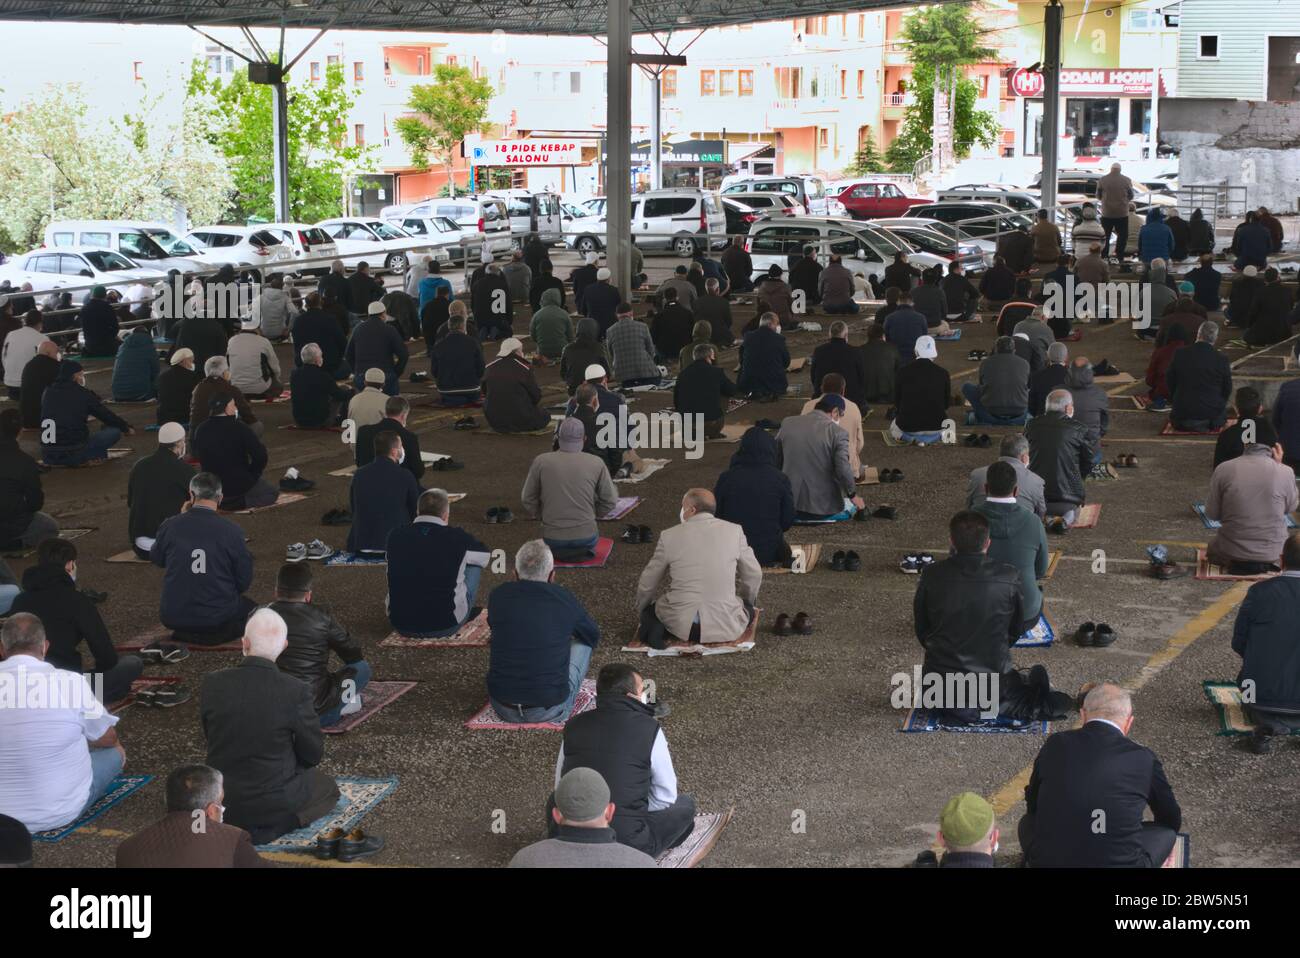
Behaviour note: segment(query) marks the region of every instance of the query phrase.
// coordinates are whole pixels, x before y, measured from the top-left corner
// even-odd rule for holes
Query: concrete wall
[[[1300,188],[1300,110],[1292,103],[1241,100],[1161,98],[1159,121],[1161,139],[1181,149],[1180,182],[1183,186],[1220,183],[1247,186],[1250,206],[1264,205],[1275,211],[1296,210]]]

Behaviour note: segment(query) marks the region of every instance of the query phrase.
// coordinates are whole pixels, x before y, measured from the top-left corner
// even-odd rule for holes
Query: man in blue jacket
[[[788,347],[780,331],[780,321],[776,312],[765,312],[759,318],[758,327],[745,334],[740,350],[741,369],[737,384],[743,393],[752,395],[761,400],[770,400],[785,396],[788,386],[787,371],[790,361]]]
[[[562,722],[571,711],[600,635],[596,624],[572,592],[554,583],[554,557],[545,542],[539,539],[524,543],[515,556],[515,580],[494,588],[488,604],[488,620],[492,635],[487,683],[490,702],[502,720],[513,723]]]
[[[133,431],[128,423],[106,408],[95,393],[85,387],[85,379],[80,363],[65,359],[60,365],[55,381],[45,389],[41,401],[41,440],[44,461],[49,464],[71,466],[107,457],[108,450],[124,435],[132,435]],[[105,425],[92,435],[86,423],[89,417],[97,418]]]
[[[386,551],[390,534],[415,518],[420,489],[412,473],[400,465],[406,456],[401,436],[393,430],[383,430],[372,438],[374,459],[356,470],[350,489],[350,505],[353,518],[347,541],[347,550],[354,552],[382,553]]]
[[[1161,259],[1167,262],[1171,259],[1174,246],[1173,233],[1164,221],[1163,213],[1159,207],[1152,206],[1147,213],[1145,225],[1139,230],[1138,245],[1139,260],[1149,266],[1154,259]]]
[[[239,638],[256,603],[243,594],[252,584],[253,561],[240,528],[217,513],[223,497],[220,479],[212,473],[200,472],[189,482],[190,498],[180,514],[162,522],[150,552],[151,562],[166,569],[161,592],[160,621],[174,632],[175,641],[201,645],[219,645]]]
[[[452,635],[482,611],[472,604],[483,572],[491,557],[488,548],[464,530],[449,525],[450,508],[448,494],[442,489],[429,489],[420,496],[417,515],[413,522],[402,526],[390,534],[387,545],[388,615],[393,628],[403,635],[417,637],[443,637]]]
[[[1297,656],[1294,623],[1300,619],[1300,533],[1293,533],[1286,540],[1281,557],[1282,573],[1276,578],[1256,583],[1250,587],[1237,615],[1232,640],[1232,649],[1243,659],[1237,681],[1242,690],[1245,714],[1257,725],[1248,748],[1259,754],[1268,750],[1270,736],[1286,735],[1300,727],[1300,660]]]

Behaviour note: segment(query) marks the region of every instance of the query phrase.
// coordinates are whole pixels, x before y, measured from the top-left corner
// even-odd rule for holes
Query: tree
[[[431,155],[443,164],[452,196],[455,190],[453,167],[455,151],[468,134],[478,132],[483,128],[493,90],[486,79],[476,78],[468,68],[439,63],[433,70],[434,83],[413,85],[407,105],[414,115],[395,119],[396,129],[409,150],[413,166],[429,167]]]
[[[963,74],[966,66],[992,59],[996,51],[981,44],[981,31],[967,4],[950,3],[918,9],[905,18],[900,33],[913,68],[910,86],[915,99],[905,112],[903,129],[885,153],[892,170],[909,173],[915,163],[934,147],[933,130],[935,93],[944,90],[948,95],[948,123],[952,133],[953,153],[959,157],[966,157],[975,143],[992,146],[1001,127],[992,112],[974,110],[979,88]]]
[[[854,176],[859,176],[883,172],[887,169],[885,162],[877,151],[873,134],[868,130],[850,165],[846,168],[845,172]]]
[[[289,216],[292,221],[312,223],[341,213],[346,178],[374,169],[375,146],[348,145],[348,118],[355,101],[340,65],[329,65],[321,82],[289,85],[287,127]],[[238,219],[275,219],[273,172],[273,90],[270,85],[250,83],[245,73],[237,73],[228,81],[207,74],[203,60],[193,62],[187,90],[186,112],[196,114],[196,123],[227,158],[233,179],[232,211]]]
[[[73,84],[21,105],[0,127],[0,178],[6,185],[0,196],[0,246],[9,251],[24,251],[40,244],[46,226],[52,219],[145,219],[172,222],[180,208],[197,222],[218,220],[227,208],[231,180],[223,157],[206,139],[200,126],[187,116],[174,126],[157,122],[159,98],[146,96],[136,113],[110,119],[96,119],[78,86]]]

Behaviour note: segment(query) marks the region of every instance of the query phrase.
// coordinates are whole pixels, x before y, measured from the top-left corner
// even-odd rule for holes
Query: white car
[[[338,249],[331,237],[320,227],[297,223],[269,223],[260,225],[259,229],[269,233],[290,250],[294,272],[319,275],[330,272],[330,263],[338,257]]]
[[[963,253],[978,252],[985,267],[991,266],[996,252],[996,240],[970,236],[957,226],[940,220],[920,217],[899,217],[869,220],[871,224],[895,231],[920,228],[940,235],[956,243]],[[963,260],[968,272],[974,271],[967,262]]]
[[[510,251],[513,245],[510,222],[506,203],[503,199],[482,195],[463,195],[456,197],[443,197],[430,199],[413,204],[387,207],[380,213],[383,220],[400,225],[407,217],[444,217],[458,224],[462,229],[482,234],[489,244],[489,251],[493,254]]]
[[[163,271],[175,269],[184,273],[209,271],[212,265],[164,224],[147,221],[116,220],[61,220],[48,223],[42,239],[46,247],[68,248],[73,247],[110,249],[137,263],[143,263]]]
[[[231,265],[240,270],[259,270],[291,267],[294,256],[290,248],[281,238],[260,226],[214,225],[195,228],[186,235],[185,241],[199,250],[205,260],[221,265]]]
[[[31,282],[34,296],[70,287],[92,286],[98,284],[113,285],[125,295],[127,286],[133,282],[155,283],[166,279],[167,271],[139,265],[121,254],[94,246],[66,246],[57,248],[42,248],[10,257],[4,266],[0,266],[0,280],[8,279],[14,287]]]
[[[752,225],[746,242],[753,264],[755,280],[764,275],[773,263],[788,271],[792,259],[802,256],[805,246],[817,246],[817,260],[825,267],[832,252],[841,255],[843,265],[865,280],[873,274],[879,279],[898,251],[906,253],[910,263],[920,269],[950,262],[946,257],[917,251],[886,230],[864,221],[813,216],[764,218]]]
[[[395,274],[403,274],[408,268],[412,258],[418,255],[432,255],[437,262],[450,262],[450,256],[446,249],[435,249],[427,238],[411,236],[400,228],[377,218],[360,217],[329,219],[315,224],[332,238],[338,249],[338,256],[348,268],[353,268],[365,261],[376,271],[382,269]]]
[[[390,221],[410,235],[425,240],[437,251],[446,250],[451,262],[464,262],[467,256],[478,257],[485,240],[485,233],[471,227],[464,226],[445,216],[423,216],[407,215]],[[435,266],[440,264],[435,259]]]

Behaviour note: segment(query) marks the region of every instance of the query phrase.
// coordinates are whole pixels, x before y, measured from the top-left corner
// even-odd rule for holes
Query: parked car
[[[45,246],[62,248],[76,246],[112,250],[136,262],[165,272],[173,268],[185,272],[201,272],[212,269],[213,264],[163,224],[145,221],[111,220],[62,220],[51,222],[46,228],[43,240]]]
[[[492,254],[509,251],[513,244],[510,221],[506,202],[500,198],[480,195],[464,195],[456,197],[441,197],[401,206],[386,207],[380,217],[391,223],[400,224],[406,218],[444,217],[456,223],[461,229],[482,234]]]
[[[873,275],[879,278],[898,252],[906,252],[913,264],[922,269],[949,262],[946,258],[914,249],[897,237],[872,224],[850,219],[819,217],[783,217],[774,219],[766,217],[751,226],[746,245],[752,259],[756,277],[764,275],[773,263],[788,270],[791,258],[800,256],[809,244],[818,248],[817,260],[825,266],[831,253],[840,254],[843,264],[856,275],[865,279]]]
[[[1019,190],[1000,184],[967,184],[939,191],[937,195],[939,201],[970,202],[989,202],[1004,205],[1033,219],[1041,205],[1041,194],[1039,190]],[[1068,208],[1056,210],[1054,220],[1064,233],[1082,218],[1079,210],[1088,199],[1084,194],[1069,193],[1058,190],[1057,205]]]
[[[450,262],[450,254],[444,249],[434,249],[427,239],[412,236],[400,228],[376,218],[331,218],[315,224],[332,238],[338,248],[338,256],[348,268],[353,268],[364,261],[376,270],[380,268],[395,274],[403,274],[409,267],[411,258],[417,255],[432,255],[437,262]]]
[[[928,199],[907,195],[895,182],[884,180],[858,180],[850,183],[835,197],[854,219],[868,219],[899,216],[910,207],[930,203]]]
[[[258,227],[269,233],[290,250],[295,272],[306,274],[318,275],[330,272],[330,263],[338,257],[338,249],[332,238],[322,228],[298,223],[267,223]]]
[[[730,195],[738,193],[775,192],[787,194],[800,204],[809,215],[827,215],[829,211],[827,203],[828,196],[823,179],[815,176],[794,174],[782,176],[748,176],[741,178],[728,177],[723,180],[722,195]]]
[[[69,287],[80,287],[100,284],[115,285],[125,294],[124,283],[134,281],[152,284],[166,279],[167,271],[148,266],[142,266],[116,252],[96,246],[69,245],[56,248],[45,247],[22,254],[11,256],[0,269],[0,280],[8,279],[15,288],[31,282],[34,296]]]
[[[464,263],[467,257],[479,257],[486,235],[472,227],[466,227],[445,216],[413,216],[407,215],[394,223],[412,236],[427,240],[434,249],[445,249],[452,262]],[[435,266],[439,265],[439,261],[435,259]]]
[[[549,192],[534,192],[523,189],[488,190],[484,195],[505,200],[512,236],[512,246],[518,248],[529,233],[536,233],[543,242],[552,243],[560,242],[563,237],[563,222],[560,195]]]
[[[986,258],[984,249],[968,237],[955,237],[949,233],[931,226],[946,225],[935,221],[927,221],[916,218],[897,218],[883,221],[874,219],[870,225],[882,228],[911,247],[915,251],[936,255],[951,262],[955,260],[960,261],[968,274],[982,272],[991,261],[991,256]]]
[[[286,268],[292,264],[293,254],[289,246],[273,233],[260,226],[214,225],[199,227],[190,231],[184,238],[186,243],[198,250],[206,261],[221,265],[229,264],[242,271],[260,271],[265,269]]]
[[[681,256],[689,256],[706,245],[712,248],[721,248],[726,243],[727,218],[722,205],[722,198],[712,191],[695,188],[672,188],[636,194],[631,199],[631,238],[642,249],[671,249]],[[586,252],[605,248],[606,217],[602,214],[571,223],[564,241],[568,247]]]
[[[918,216],[876,219],[871,221],[872,225],[883,227],[898,235],[904,230],[922,230],[942,237],[950,244],[968,252],[974,251],[982,258],[983,263],[980,269],[991,265],[996,251],[996,240],[971,236],[958,226],[943,221]],[[963,262],[968,271],[976,271],[977,268]]]
[[[1097,181],[1107,173],[1096,171],[1084,171],[1062,170],[1058,172],[1057,194],[1082,194],[1089,200],[1095,200],[1097,193]],[[1166,209],[1177,206],[1177,197],[1163,189],[1155,191],[1139,180],[1133,180],[1134,202],[1138,205],[1140,214],[1151,206],[1159,206]],[[1037,191],[1041,186],[1041,171],[1031,180],[1030,187]]]
[[[943,201],[923,207],[913,207],[902,214],[906,218],[921,218],[939,221],[960,226],[963,232],[977,239],[986,239],[996,244],[998,235],[1023,227],[1028,230],[1032,225],[1031,218],[1003,204],[986,202],[982,203],[973,202]]]
[[[738,202],[753,209],[761,214],[776,215],[803,215],[807,212],[801,204],[788,194],[772,192],[756,192],[754,193],[737,193],[727,194],[726,199]]]
[[[764,218],[765,214],[730,197],[722,197],[721,201],[726,219],[726,232],[731,236],[747,234],[754,223]]]

